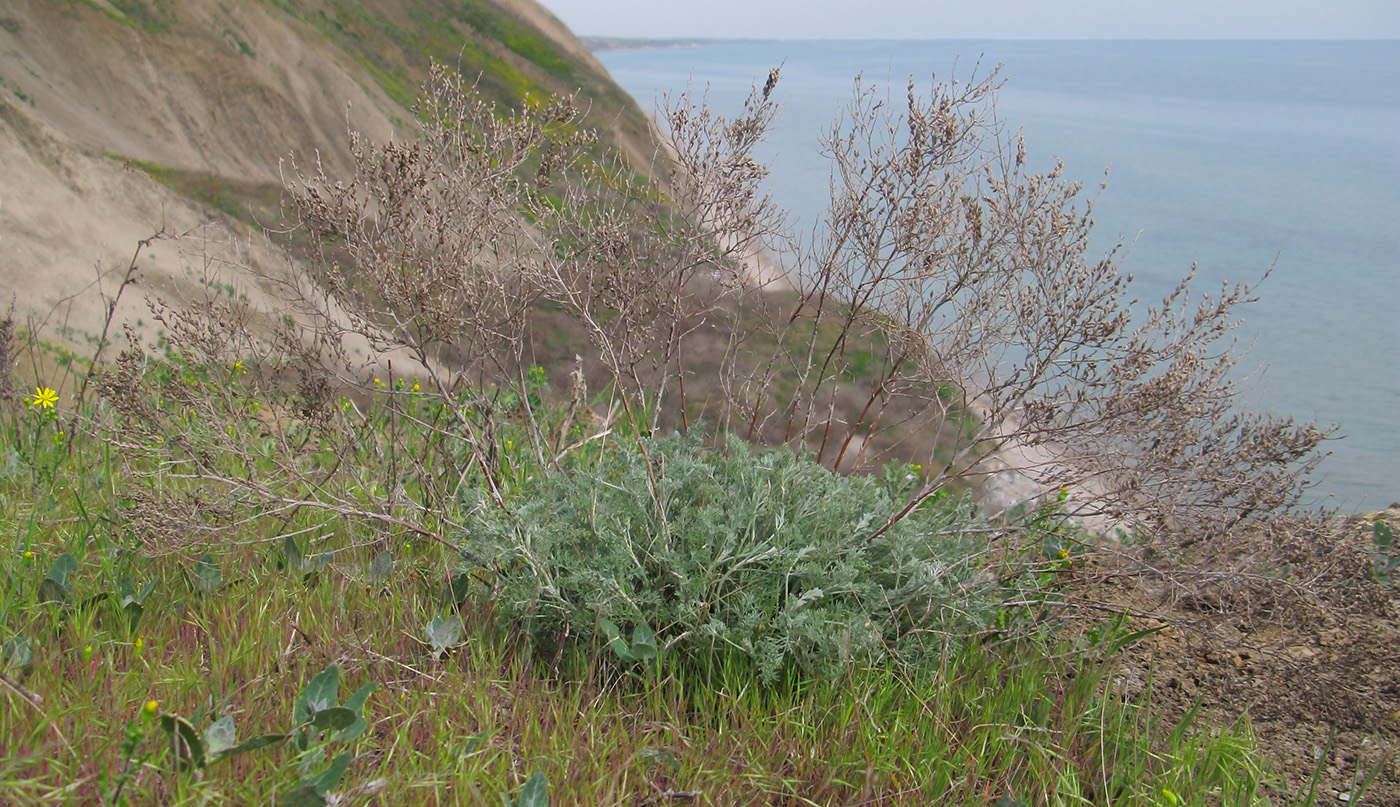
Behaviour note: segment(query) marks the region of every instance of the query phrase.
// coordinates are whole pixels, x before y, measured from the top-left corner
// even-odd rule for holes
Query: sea
[[[850,100],[856,76],[901,103],[911,80],[926,94],[932,82],[984,76],[994,69],[1002,82],[996,111],[1009,131],[1021,130],[1032,170],[1050,170],[1059,160],[1094,200],[1094,254],[1125,244],[1123,271],[1134,274],[1133,296],[1147,303],[1161,300],[1195,264],[1197,292],[1219,292],[1223,283],[1258,282],[1259,300],[1240,310],[1238,379],[1243,406],[1338,426],[1308,501],[1347,512],[1370,512],[1400,501],[1400,41],[744,41],[604,51],[596,54],[619,84],[649,111],[688,88],[721,114],[734,114],[756,81],[761,87],[772,67],[782,67],[776,92],[783,113],[760,153],[771,169],[768,188],[799,234],[818,226],[829,194],[830,167],[818,143]]]

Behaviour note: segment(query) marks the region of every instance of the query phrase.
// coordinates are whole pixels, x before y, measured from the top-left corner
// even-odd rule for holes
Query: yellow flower
[[[36,387],[34,394],[28,400],[30,405],[37,408],[50,409],[54,407],[58,399],[58,395],[56,391],[48,387]]]
[[[33,552],[30,550],[26,550],[23,554],[23,558],[26,560],[31,560],[33,557]]]
[[[419,392],[421,388],[417,380],[415,380],[412,386],[412,392]]]
[[[1057,557],[1061,559],[1065,559],[1070,555],[1067,549],[1062,548],[1057,552]]]
[[[82,655],[84,662],[90,661],[94,653],[94,648],[90,645],[88,645],[83,648]]]
[[[143,709],[144,714],[148,717],[154,717],[159,709],[159,703],[155,700],[149,700],[144,704]]]
[[[138,637],[134,641],[133,646],[136,651],[139,652],[143,649],[144,644],[143,639]]]

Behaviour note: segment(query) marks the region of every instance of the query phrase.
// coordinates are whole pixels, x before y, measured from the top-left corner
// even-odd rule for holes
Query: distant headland
[[[696,47],[716,44],[727,40],[713,39],[686,38],[674,39],[606,37],[587,36],[578,38],[591,52],[601,52],[623,50],[674,48]]]

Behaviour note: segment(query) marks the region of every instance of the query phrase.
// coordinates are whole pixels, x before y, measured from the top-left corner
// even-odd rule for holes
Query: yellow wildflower
[[[143,639],[138,637],[134,640],[133,645],[134,649],[139,653],[143,648],[144,644]]]
[[[52,409],[55,405],[58,399],[58,395],[56,391],[48,387],[36,387],[33,395],[28,399],[28,403],[33,407],[47,409]]]
[[[148,701],[144,704],[143,711],[147,717],[154,717],[159,709],[159,705],[158,701],[153,699]]]

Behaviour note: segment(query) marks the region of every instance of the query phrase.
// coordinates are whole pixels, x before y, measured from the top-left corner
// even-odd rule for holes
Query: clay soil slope
[[[500,103],[518,104],[524,95],[581,92],[605,138],[645,165],[651,140],[645,119],[568,30],[533,0],[448,2],[441,0],[342,2],[314,0],[93,0],[58,4],[49,0],[10,0],[0,10],[0,294],[13,297],[18,315],[43,320],[50,339],[60,336],[79,349],[101,330],[105,309],[99,288],[110,294],[141,240],[161,231],[169,235],[197,233],[210,221],[254,251],[239,260],[272,264],[278,257],[249,239],[253,220],[275,224],[284,161],[319,159],[333,177],[350,173],[346,124],[376,140],[413,135],[411,104],[432,58],[454,65]],[[146,315],[146,294],[177,302],[202,284],[208,251],[225,256],[228,244],[189,250],[163,239],[141,253],[136,289],[123,295],[121,318],[134,321]],[[260,291],[235,277],[223,279],[255,297]]]

